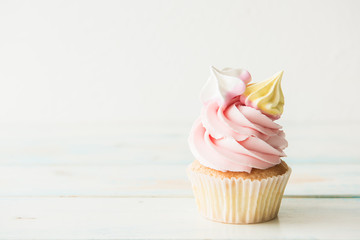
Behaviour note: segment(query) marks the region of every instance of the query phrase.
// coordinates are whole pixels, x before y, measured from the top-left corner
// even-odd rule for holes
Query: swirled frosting
[[[245,70],[237,69],[228,69],[224,72],[228,72],[235,73],[231,76],[238,79],[236,84],[227,84],[228,78],[217,75],[213,75],[205,86],[202,93],[201,98],[204,104],[202,109],[200,118],[196,120],[190,133],[189,141],[190,149],[198,161],[203,165],[219,171],[236,171],[251,172],[252,168],[265,169],[276,165],[282,162],[280,158],[286,156],[283,151],[287,146],[287,142],[281,126],[273,121],[273,119],[254,107],[244,105],[240,100],[243,93],[246,92],[246,85],[251,79],[250,75]],[[228,86],[222,93],[218,86]],[[245,89],[237,86],[241,86],[245,84]],[[212,85],[208,83],[212,80]],[[217,71],[223,74],[223,71]]]

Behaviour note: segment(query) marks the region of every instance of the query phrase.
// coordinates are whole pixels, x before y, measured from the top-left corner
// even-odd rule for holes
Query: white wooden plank
[[[0,166],[0,196],[172,196],[191,197],[192,195],[190,184],[186,175],[186,165],[166,165],[110,166],[106,165],[92,166],[83,166]],[[360,164],[342,164],[340,168],[338,164],[293,164],[289,163],[293,170],[290,180],[285,192],[286,195],[305,196],[312,196],[329,195],[336,196],[352,195],[360,196]]]
[[[117,165],[156,164],[158,163],[171,165],[173,164],[186,163],[189,159],[193,159],[187,144],[187,136],[188,128],[181,133],[163,128],[152,129],[134,130],[134,127],[114,127],[102,128],[98,126],[95,130],[90,128],[82,128],[66,127],[61,128],[63,131],[38,127],[36,130],[30,129],[23,129],[25,133],[9,132],[8,129],[0,135],[0,165],[7,165],[83,165],[106,164]],[[133,129],[133,131],[129,133],[129,129]]]
[[[0,239],[284,239],[360,239],[359,225],[360,217],[360,199],[284,199],[280,211],[279,218],[266,223],[251,225],[229,225],[209,221],[201,217],[196,210],[194,199],[180,198],[53,198],[0,198],[0,224],[1,228]]]
[[[61,124],[55,125],[23,126],[14,125],[10,126],[0,125],[0,165],[80,165],[109,164],[113,165],[146,164],[184,164],[193,159],[187,144],[187,138],[191,123],[170,126],[155,124],[112,124],[105,125],[95,124],[89,125]],[[360,154],[357,137],[360,133],[360,124],[333,125],[329,124],[287,124],[286,129],[289,147],[286,151],[289,162],[300,163],[358,163],[360,159]]]

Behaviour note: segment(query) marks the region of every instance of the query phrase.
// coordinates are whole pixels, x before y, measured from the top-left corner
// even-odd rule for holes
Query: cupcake
[[[291,170],[281,158],[286,156],[283,151],[288,145],[281,125],[275,122],[281,115],[283,111],[284,99],[280,84],[284,72],[279,72],[267,80],[256,83],[251,83],[251,76],[246,70],[226,68],[221,71],[211,66],[211,75],[201,92],[200,98],[203,104],[201,115],[195,122],[190,132],[189,145],[196,160],[188,166],[187,170],[192,186],[198,208],[201,214],[207,218],[218,222],[238,224],[265,222],[275,218],[278,213],[284,190],[290,175]]]

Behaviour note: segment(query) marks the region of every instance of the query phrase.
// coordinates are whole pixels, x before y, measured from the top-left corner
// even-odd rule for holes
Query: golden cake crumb
[[[200,164],[199,161],[196,160],[189,166],[191,170],[195,172],[201,173],[215,177],[222,178],[220,179],[227,178],[239,178],[255,180],[267,179],[265,178],[281,175],[283,174],[289,169],[286,163],[283,161],[279,164],[270,168],[262,170],[263,169],[259,169],[253,168],[251,172],[252,173],[242,172],[230,172],[232,171],[224,172],[220,171],[209,168]]]

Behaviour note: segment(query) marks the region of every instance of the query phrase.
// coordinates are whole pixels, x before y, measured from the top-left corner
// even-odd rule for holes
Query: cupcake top
[[[241,69],[226,68],[222,70],[210,67],[211,74],[207,82],[201,92],[200,98],[203,104],[200,118],[196,120],[190,133],[189,141],[190,149],[198,161],[205,166],[217,170],[225,172],[229,171],[236,172],[251,172],[252,168],[261,169],[266,169],[275,166],[281,162],[280,158],[286,156],[283,151],[287,146],[287,142],[281,126],[273,121],[280,118],[283,110],[284,100],[280,84],[283,72],[276,74],[268,80],[262,82],[251,84],[251,76],[248,71]]]

